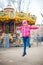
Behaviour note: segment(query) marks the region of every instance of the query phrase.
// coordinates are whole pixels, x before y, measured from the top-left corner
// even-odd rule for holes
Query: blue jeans
[[[26,36],[27,37],[23,37],[24,49],[23,53],[25,54],[26,52],[26,46],[31,46],[30,43],[30,37]]]

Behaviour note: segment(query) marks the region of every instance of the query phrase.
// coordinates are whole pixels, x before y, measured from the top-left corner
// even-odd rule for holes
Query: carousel
[[[17,27],[22,25],[22,20],[27,20],[27,21],[29,25],[35,25],[35,22],[36,22],[36,16],[29,13],[24,13],[24,12],[15,12],[14,8],[11,7],[9,7],[9,5],[6,8],[4,8],[4,11],[2,11],[0,12],[0,39],[3,44],[3,38],[5,33],[8,34],[11,45],[11,46],[14,46],[15,42],[17,46],[17,43],[19,43],[19,45],[22,44],[22,40],[20,40],[21,38],[19,38],[21,36],[15,32],[17,32]],[[21,32],[20,32],[21,33]],[[13,44],[12,43],[13,43]],[[9,44],[8,44],[9,45]],[[9,47],[9,46],[8,47]]]

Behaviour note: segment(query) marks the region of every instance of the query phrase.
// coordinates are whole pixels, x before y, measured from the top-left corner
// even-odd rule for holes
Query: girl
[[[18,27],[19,31],[20,29],[22,33],[22,35],[24,46],[23,56],[27,55],[26,54],[26,45],[28,39],[28,43],[29,47],[31,47],[30,42],[30,30],[33,29],[38,29],[38,27],[36,26],[32,26],[28,25],[27,21],[25,20],[22,21],[22,26]]]

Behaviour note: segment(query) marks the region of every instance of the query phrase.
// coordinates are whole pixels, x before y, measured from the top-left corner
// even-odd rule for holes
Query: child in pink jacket
[[[26,54],[26,45],[28,39],[28,43],[29,47],[31,47],[30,42],[30,30],[33,29],[38,29],[38,27],[36,26],[32,26],[28,25],[27,21],[25,20],[22,21],[22,26],[18,27],[19,31],[20,29],[22,33],[22,35],[24,46],[23,56],[27,55]]]

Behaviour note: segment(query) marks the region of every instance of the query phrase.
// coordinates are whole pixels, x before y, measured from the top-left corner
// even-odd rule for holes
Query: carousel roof
[[[10,9],[14,10],[13,6],[10,4],[9,4],[3,9],[6,10],[4,9],[9,9],[10,11]]]

